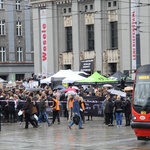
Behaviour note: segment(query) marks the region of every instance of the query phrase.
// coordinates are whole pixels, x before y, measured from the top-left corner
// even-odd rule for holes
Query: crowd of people
[[[104,114],[104,123],[109,126],[114,126],[113,123],[114,120],[116,120],[116,123],[117,127],[121,127],[122,126],[122,122],[123,112],[125,116],[125,124],[126,122],[125,126],[130,126],[131,116],[131,102],[130,97],[126,97],[126,98],[122,100],[120,96],[118,95],[116,95],[112,97],[108,94],[107,93],[106,98],[104,101],[104,108],[103,106]]]
[[[86,108],[85,102],[83,98],[86,96],[94,96],[101,97],[103,104],[104,123],[109,126],[113,126],[113,121],[116,120],[117,127],[122,126],[122,117],[124,112],[126,120],[126,126],[130,125],[131,115],[131,104],[129,95],[124,100],[118,95],[111,95],[107,92],[107,88],[99,87],[95,87],[95,88],[91,85],[85,89],[81,86],[78,87],[78,90],[76,90],[76,95],[70,94],[66,97],[64,93],[57,89],[53,89],[49,86],[47,84],[44,88],[37,90],[36,89],[31,91],[22,86],[21,88],[16,86],[16,87],[10,89],[6,88],[4,89],[0,89],[0,100],[1,112],[3,116],[3,122],[20,122],[20,125],[25,119],[25,129],[28,129],[30,123],[34,128],[38,128],[40,122],[46,122],[49,127],[55,123],[56,119],[58,124],[60,124],[60,112],[62,108],[61,106],[61,102],[66,100],[65,111],[65,115],[68,121],[68,128],[70,129],[75,122],[74,118],[75,114],[80,118],[78,123],[79,129],[83,129],[82,123],[83,125],[85,122],[85,116],[84,112]],[[51,122],[47,113],[47,107],[52,111],[52,120]],[[92,121],[92,114],[88,117],[87,122],[91,118]],[[21,115],[18,115],[21,110]]]

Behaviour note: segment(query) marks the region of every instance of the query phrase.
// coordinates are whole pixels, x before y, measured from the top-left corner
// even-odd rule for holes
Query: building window
[[[21,6],[20,0],[17,0],[16,3],[16,10],[20,10]]]
[[[118,28],[117,21],[115,22],[110,22],[110,29],[111,43],[111,49],[115,49],[118,48]]]
[[[111,2],[108,2],[108,7],[111,7]]]
[[[117,63],[108,63],[108,69],[110,74],[113,74],[117,72]]]
[[[4,9],[4,0],[0,0],[0,9]]]
[[[66,13],[66,8],[65,9],[64,7],[63,12]]]
[[[15,77],[15,79],[19,81],[24,79],[25,75],[26,74],[16,74]]]
[[[0,22],[0,35],[5,35],[5,21],[3,20],[1,21]]]
[[[90,10],[93,10],[93,5],[90,5]]]
[[[94,50],[95,46],[94,45],[94,25],[87,25],[87,36],[88,46],[88,50]]]
[[[71,13],[71,8],[68,8],[68,12]]]
[[[89,10],[88,9],[88,6],[86,4],[85,6],[85,11]]]
[[[23,51],[21,47],[17,47],[17,61],[19,62],[23,62]]]
[[[117,2],[115,1],[113,1],[113,5],[114,7],[117,6]]]
[[[71,65],[64,65],[64,69],[67,70],[67,69],[71,69]]]
[[[67,47],[67,51],[69,51],[69,52],[73,50],[72,43],[72,27],[66,27],[66,41]]]
[[[5,47],[0,47],[0,62],[5,62],[6,60],[6,51]]]
[[[19,20],[16,24],[16,32],[17,36],[22,36],[22,24]]]

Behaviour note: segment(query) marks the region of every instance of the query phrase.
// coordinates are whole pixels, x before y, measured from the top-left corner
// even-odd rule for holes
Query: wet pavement
[[[71,130],[67,128],[67,122],[66,118],[61,118],[61,123],[59,126],[57,123],[52,126],[48,127],[46,123],[40,123],[40,127],[36,129],[29,125],[29,129],[24,129],[24,124],[20,125],[17,123],[2,123],[2,131],[0,131],[0,150],[150,150],[150,141],[137,141],[137,140],[132,129],[129,127],[122,126],[121,128],[117,128],[116,125],[112,127],[109,127],[103,124],[103,118],[98,118],[94,117],[92,121],[86,121],[85,125],[83,130],[78,130],[78,126],[74,125]]]

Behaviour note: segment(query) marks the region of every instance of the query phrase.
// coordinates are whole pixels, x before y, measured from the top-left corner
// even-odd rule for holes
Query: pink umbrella
[[[65,92],[71,91],[76,92],[76,89],[72,88],[68,88],[64,90],[66,91]]]

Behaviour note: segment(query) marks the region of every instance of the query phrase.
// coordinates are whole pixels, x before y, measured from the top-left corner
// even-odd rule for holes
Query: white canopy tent
[[[49,83],[47,84],[51,83],[51,79],[52,77],[59,78],[64,78],[74,75],[74,72],[71,70],[61,70],[59,71],[55,74],[47,78],[41,80],[40,82],[43,83],[47,83],[45,84]]]
[[[40,82],[41,84],[46,83],[47,84],[51,83],[51,75],[50,77],[43,79],[40,80]]]
[[[70,70],[61,70],[59,71],[55,74],[50,77],[58,77],[58,78],[62,77],[66,77],[72,74],[74,74],[72,70],[68,69]]]
[[[1,78],[0,79],[0,83],[6,83],[7,81]]]
[[[85,77],[83,77],[77,74],[71,74],[73,75],[69,76],[62,80],[62,83],[72,83],[79,80],[85,79]]]

